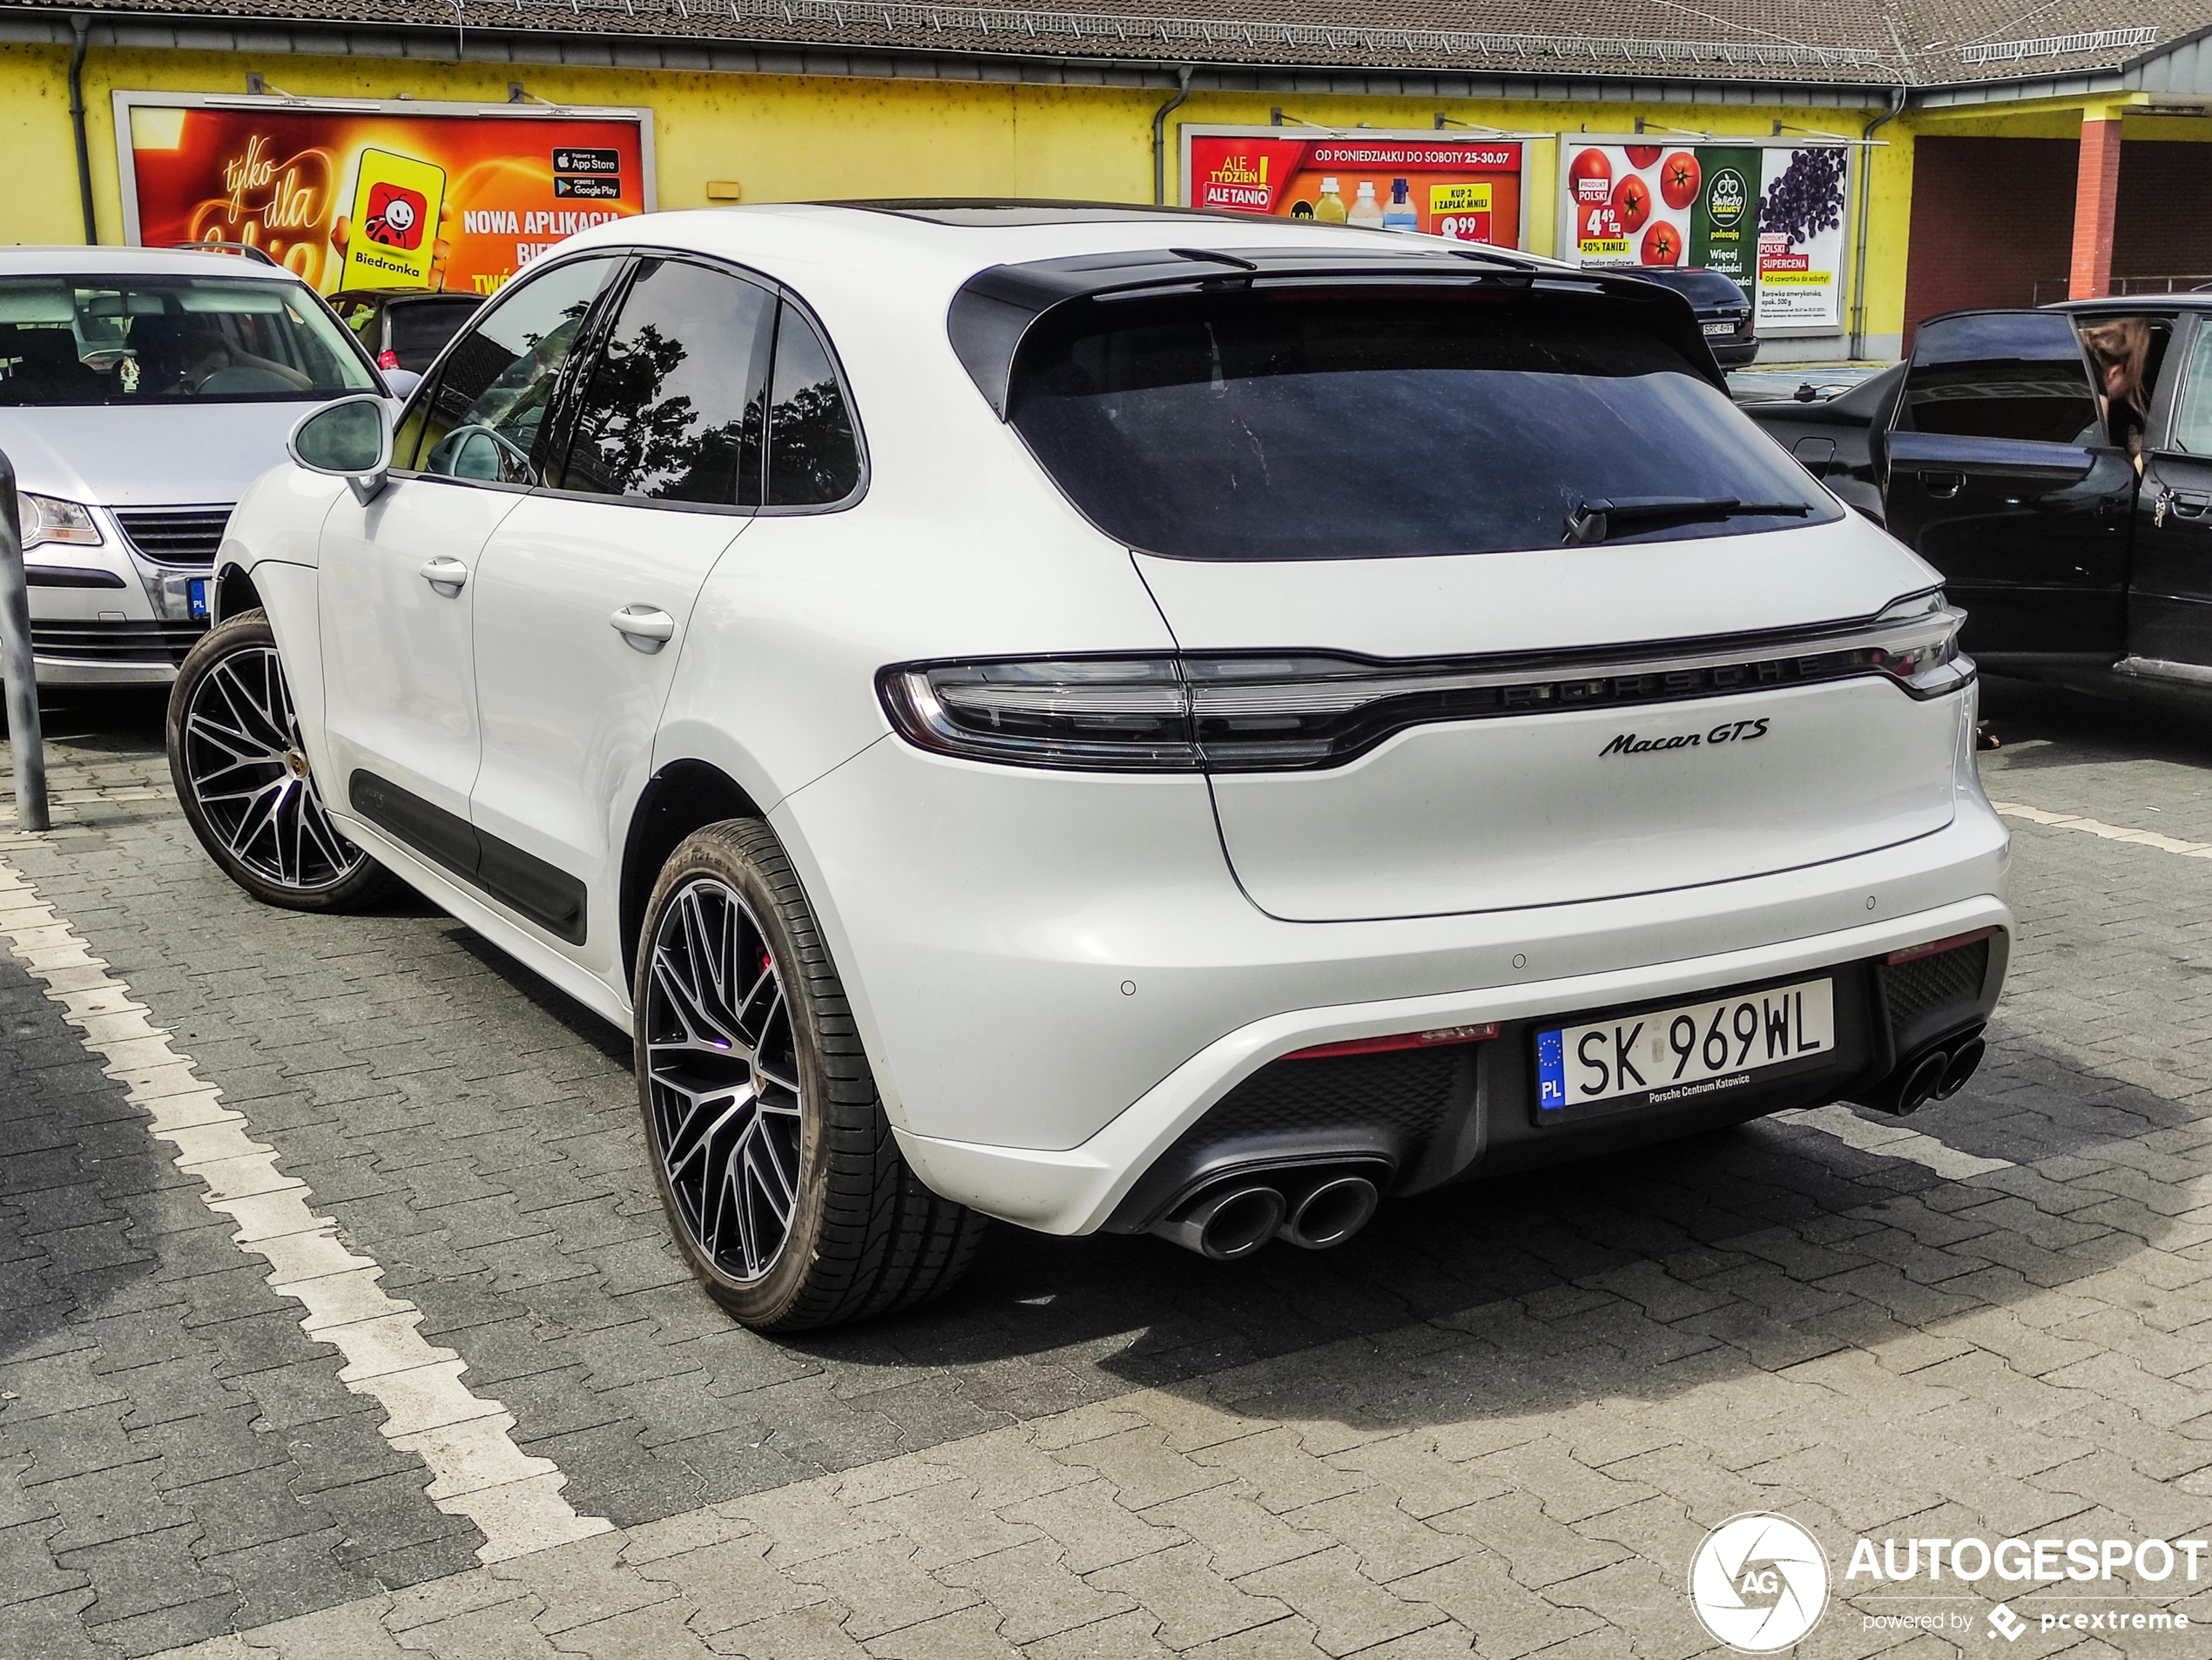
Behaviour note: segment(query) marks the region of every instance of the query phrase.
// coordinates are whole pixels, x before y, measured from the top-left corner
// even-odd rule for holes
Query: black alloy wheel
[[[900,1156],[841,984],[802,887],[771,829],[758,819],[710,824],[679,845],[658,879],[640,937],[634,993],[634,1046],[640,1102],[658,1187],[678,1245],[702,1285],[744,1324],[763,1331],[796,1331],[910,1307],[949,1290],[974,1257],[986,1219],[927,1190]]]
[[[285,672],[266,613],[258,608],[224,620],[197,643],[182,665],[170,699],[166,726],[167,753],[181,808],[203,847],[233,881],[266,904],[306,911],[347,911],[372,902],[391,889],[392,878],[335,827],[325,808],[305,752]]]

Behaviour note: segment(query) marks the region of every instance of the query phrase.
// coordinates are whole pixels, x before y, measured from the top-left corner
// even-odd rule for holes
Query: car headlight
[[[99,545],[104,538],[88,508],[83,504],[28,492],[18,492],[17,500],[23,548],[27,550],[44,545]]]

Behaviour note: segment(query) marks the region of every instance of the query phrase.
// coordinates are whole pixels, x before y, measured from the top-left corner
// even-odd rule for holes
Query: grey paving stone
[[[2211,1147],[2212,1066],[2194,978],[2212,962],[2212,885],[2203,864],[2064,832],[2022,830],[2016,853],[2020,946],[1984,1077],[1912,1126],[2016,1167],[1966,1183],[1776,1124],[1391,1206],[1352,1248],[1216,1270],[1150,1239],[1045,1240],[1001,1231],[965,1290],[925,1313],[790,1344],[738,1333],[696,1292],[666,1245],[644,1168],[625,1042],[421,905],[343,920],[246,908],[190,845],[171,808],[112,804],[64,837],[5,848],[59,900],[347,1228],[516,1420],[525,1449],[559,1461],[577,1507],[631,1525],[821,1481],[856,1483],[837,1514],[903,1515],[926,1580],[874,1650],[974,1652],[1052,1624],[1054,1569],[1008,1577],[1001,1593],[952,1585],[959,1528],[936,1514],[977,1480],[868,1498],[927,1449],[981,1447],[1052,1414],[1065,1443],[1031,1455],[1072,1481],[1007,1494],[970,1532],[1025,1529],[1119,1614],[1032,1639],[1038,1655],[1162,1651],[1161,1637],[1308,1654],[1391,1632],[1372,1652],[1426,1653],[1472,1631],[1486,1654],[1624,1652],[1597,1594],[1627,1604],[1687,1530],[1800,1489],[1825,1528],[1925,1499],[1969,1519],[2032,1529],[2077,1512],[2123,1529],[2196,1515],[2203,1312],[2167,1296],[2212,1272],[2212,1240],[2188,1204]],[[476,1535],[422,1497],[425,1472],[382,1444],[377,1420],[216,1225],[11,962],[1,962],[0,1185],[0,1539],[90,1579],[33,1597],[46,1643],[96,1628],[127,1643],[268,1620],[471,1569]],[[2044,711],[2056,740],[1985,759],[2021,800],[2128,823],[2149,788],[2212,841],[2212,776],[2188,743],[2121,742]],[[54,1562],[41,1488],[111,1471],[153,1465],[147,1526],[198,1487],[215,1526],[125,1535]],[[1166,1383],[1194,1400],[1218,1379],[1255,1428],[1221,1442],[1083,1414]],[[814,1603],[749,1622],[725,1601],[716,1648],[750,1654],[856,1641]],[[1199,1589],[1258,1573],[1282,1587],[1265,1620],[1220,1632]],[[585,1623],[614,1651],[676,1630],[631,1612]],[[1666,1562],[1667,1617],[1636,1636],[1656,1652],[1681,1641],[1677,1562]],[[57,768],[159,777],[158,757],[71,759]],[[1378,1595],[1450,1618],[1400,1632]],[[71,1515],[102,1518],[125,1507],[80,1487]],[[1185,1464],[1224,1481],[1165,1498]],[[54,1472],[20,1461],[37,1425]],[[314,1530],[265,1529],[287,1504]],[[139,1581],[170,1600],[127,1612]],[[1117,1577],[1154,1557],[1149,1591]]]

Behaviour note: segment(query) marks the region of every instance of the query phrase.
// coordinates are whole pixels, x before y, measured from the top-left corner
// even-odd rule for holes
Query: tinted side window
[[[779,506],[822,505],[841,501],[859,487],[860,460],[856,434],[828,352],[804,314],[785,303],[779,328],[770,416],[769,504]]]
[[[2057,313],[1994,313],[1930,321],[1919,330],[1897,422],[1899,429],[1943,435],[2074,444],[2101,442],[2098,410],[2073,324]]]
[[[2175,407],[2170,435],[2164,447],[2194,455],[2212,456],[2212,329],[2200,325],[2185,363],[2182,365],[2182,379]]]
[[[759,505],[765,377],[775,300],[766,290],[730,274],[676,260],[652,260],[641,266],[579,402],[576,428],[560,487],[593,494],[721,505]]]
[[[617,261],[612,257],[570,262],[513,286],[483,310],[455,347],[433,388],[414,405],[394,445],[397,464],[432,475],[516,483],[533,482],[532,453],[559,374],[573,351],[585,314]]]

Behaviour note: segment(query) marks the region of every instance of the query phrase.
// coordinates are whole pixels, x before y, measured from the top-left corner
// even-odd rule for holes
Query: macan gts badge
[[[1769,718],[1757,718],[1722,723],[1705,733],[1679,733],[1662,738],[1641,738],[1632,732],[1616,734],[1600,752],[1602,757],[1617,754],[1635,755],[1735,742],[1750,742],[1766,736],[1770,723]]]
[[[1689,301],[1656,285],[1502,252],[1343,227],[1034,202],[771,206],[628,219],[570,238],[475,313],[405,405],[341,398],[307,417],[231,519],[211,585],[217,623],[180,671],[168,732],[184,810],[217,865],[266,902],[338,913],[405,882],[631,1036],[645,1144],[677,1245],[705,1289],[750,1326],[786,1331],[916,1306],[956,1280],[992,1218],[1054,1233],[1152,1232],[1216,1261],[1352,1238],[1384,1199],[1843,1099],[1905,1113],[1966,1081],[2006,967],[2006,837],[1973,770],[1975,673],[1935,573],[1838,501],[1733,407]]]

